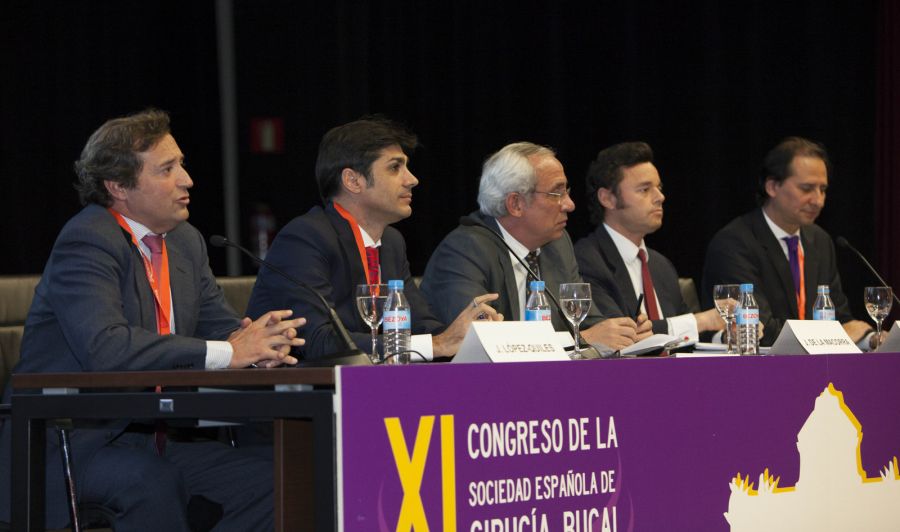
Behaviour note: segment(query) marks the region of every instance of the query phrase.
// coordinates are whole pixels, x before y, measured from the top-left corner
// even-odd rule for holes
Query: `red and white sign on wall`
[[[281,117],[257,117],[250,120],[250,149],[252,153],[261,154],[281,154],[284,150],[284,119]]]

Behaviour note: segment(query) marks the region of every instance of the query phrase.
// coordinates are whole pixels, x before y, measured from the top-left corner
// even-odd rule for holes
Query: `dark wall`
[[[706,240],[727,220],[752,207],[757,168],[764,153],[785,135],[802,135],[824,142],[834,162],[828,205],[819,223],[835,234],[843,234],[865,252],[873,255],[873,197],[876,1],[834,2],[593,2],[581,7],[565,2],[314,2],[237,0],[234,5],[238,86],[242,212],[245,222],[255,202],[270,204],[280,226],[318,201],[312,173],[318,141],[326,129],[367,113],[381,112],[407,123],[425,144],[413,157],[412,168],[422,183],[415,191],[414,216],[398,225],[407,238],[413,272],[421,272],[434,245],[474,206],[480,165],[487,155],[510,141],[529,140],[555,147],[572,183],[577,207],[569,228],[575,239],[589,231],[582,177],[597,150],[614,142],[642,139],[654,146],[667,197],[665,226],[647,242],[669,256],[684,275],[699,279]],[[174,135],[187,155],[194,183],[191,221],[207,234],[223,230],[214,2],[12,2],[2,15],[2,81],[0,85],[0,177],[3,181],[2,242],[13,258],[0,262],[0,273],[39,272],[62,223],[78,209],[71,167],[88,135],[107,118],[153,105],[173,112]],[[252,117],[284,117],[286,150],[278,155],[250,154],[248,128]],[[847,257],[841,257],[848,284],[868,282]],[[224,272],[224,255],[215,249],[211,254],[215,271]]]

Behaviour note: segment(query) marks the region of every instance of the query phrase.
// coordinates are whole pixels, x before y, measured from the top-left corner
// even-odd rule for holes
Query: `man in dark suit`
[[[187,221],[191,179],[183,166],[184,158],[169,130],[169,115],[152,110],[107,122],[90,137],[76,165],[80,198],[86,207],[66,224],[54,245],[27,317],[19,362],[13,373],[144,370],[262,366],[297,363],[288,350],[303,343],[295,334],[303,319],[288,319],[290,311],[269,312],[257,321],[239,320],[224,299],[209,268],[203,237]],[[74,430],[71,439],[78,502],[100,504],[115,512],[115,530],[188,530],[186,507],[190,496],[200,495],[223,506],[222,529],[263,530],[272,528],[272,463],[217,442],[168,439],[164,429],[120,419]],[[48,433],[46,518],[50,528],[62,528],[68,521],[56,434]],[[3,514],[9,511],[9,425],[3,428],[0,456]]]
[[[427,357],[453,357],[467,330],[469,323],[483,313],[492,318],[500,318],[486,303],[497,295],[474,294],[464,309],[444,324],[435,317],[411,276],[403,237],[391,224],[411,215],[412,190],[419,181],[409,170],[407,153],[417,146],[417,137],[384,117],[371,117],[333,128],[321,140],[316,165],[316,178],[325,207],[314,207],[288,224],[278,233],[266,257],[269,262],[319,291],[336,311],[358,345],[370,351],[369,328],[359,315],[356,306],[355,286],[399,279],[404,280],[404,292],[410,302],[413,334],[411,348]],[[306,345],[299,353],[309,360],[345,350],[320,301],[263,267],[259,274],[249,303],[248,314],[254,316],[276,304],[280,308],[290,308],[309,319],[304,331]]]
[[[592,219],[598,226],[594,232],[576,243],[575,250],[579,268],[585,280],[591,283],[594,303],[606,316],[634,316],[646,313],[651,319],[654,333],[684,336],[697,341],[699,332],[722,330],[725,324],[715,309],[690,314],[678,284],[678,274],[669,259],[644,245],[645,236],[654,232],[662,225],[664,196],[660,176],[653,162],[652,148],[642,141],[616,144],[600,151],[587,172],[586,187]],[[642,294],[644,299],[638,309],[638,299]]]
[[[820,144],[798,137],[789,137],[781,142],[766,155],[760,175],[757,196],[761,207],[733,220],[715,235],[709,244],[705,260],[702,287],[702,299],[707,302],[711,301],[713,285],[727,283],[753,283],[755,296],[760,308],[760,321],[766,328],[761,344],[769,345],[773,343],[787,319],[812,319],[812,310],[817,294],[817,285],[828,284],[836,310],[836,316],[852,340],[866,347],[871,329],[867,323],[853,319],[842,288],[837,266],[833,241],[826,231],[814,223],[824,206],[828,180],[829,161],[826,151]]]
[[[426,268],[422,288],[432,305],[446,317],[464,308],[475,295],[487,291],[500,293],[500,297],[495,303],[497,310],[510,319],[525,319],[527,271],[498,239],[503,238],[519,257],[532,263],[531,268],[545,281],[546,289],[557,295],[560,283],[583,282],[578,270],[570,238],[565,229],[568,215],[575,207],[563,167],[551,149],[526,142],[506,145],[484,163],[478,194],[480,210],[468,216],[468,220],[445,237],[431,257]],[[606,318],[592,306],[584,322],[583,338],[590,343],[614,349],[621,349],[650,334],[650,323],[637,324],[631,317]],[[553,311],[552,319],[555,330],[565,330],[564,317]]]

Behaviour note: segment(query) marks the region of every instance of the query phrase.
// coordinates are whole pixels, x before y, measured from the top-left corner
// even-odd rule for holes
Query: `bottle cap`
[[[541,290],[545,290],[545,282],[543,281],[533,280],[535,281],[531,281],[529,286],[531,291]]]
[[[395,289],[402,290],[404,287],[404,281],[402,280],[398,280],[394,279],[396,280],[389,280],[388,283],[388,288],[391,290]]]
[[[753,292],[753,284],[751,283],[744,283],[740,285],[740,290],[742,293]]]
[[[830,293],[830,290],[829,285],[818,285],[816,290],[820,293],[826,293],[826,294]]]

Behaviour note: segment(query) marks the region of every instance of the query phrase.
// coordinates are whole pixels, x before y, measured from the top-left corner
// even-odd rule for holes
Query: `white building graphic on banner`
[[[799,432],[797,443],[800,459],[799,479],[795,487],[778,487],[778,479],[767,470],[759,475],[758,488],[754,489],[748,475],[742,478],[739,473],[729,485],[731,492],[726,518],[733,532],[862,531],[900,531],[900,473],[896,455],[877,476],[870,479],[862,468],[860,453],[862,427],[844,402],[842,393],[830,384],[815,401],[814,409]]]

